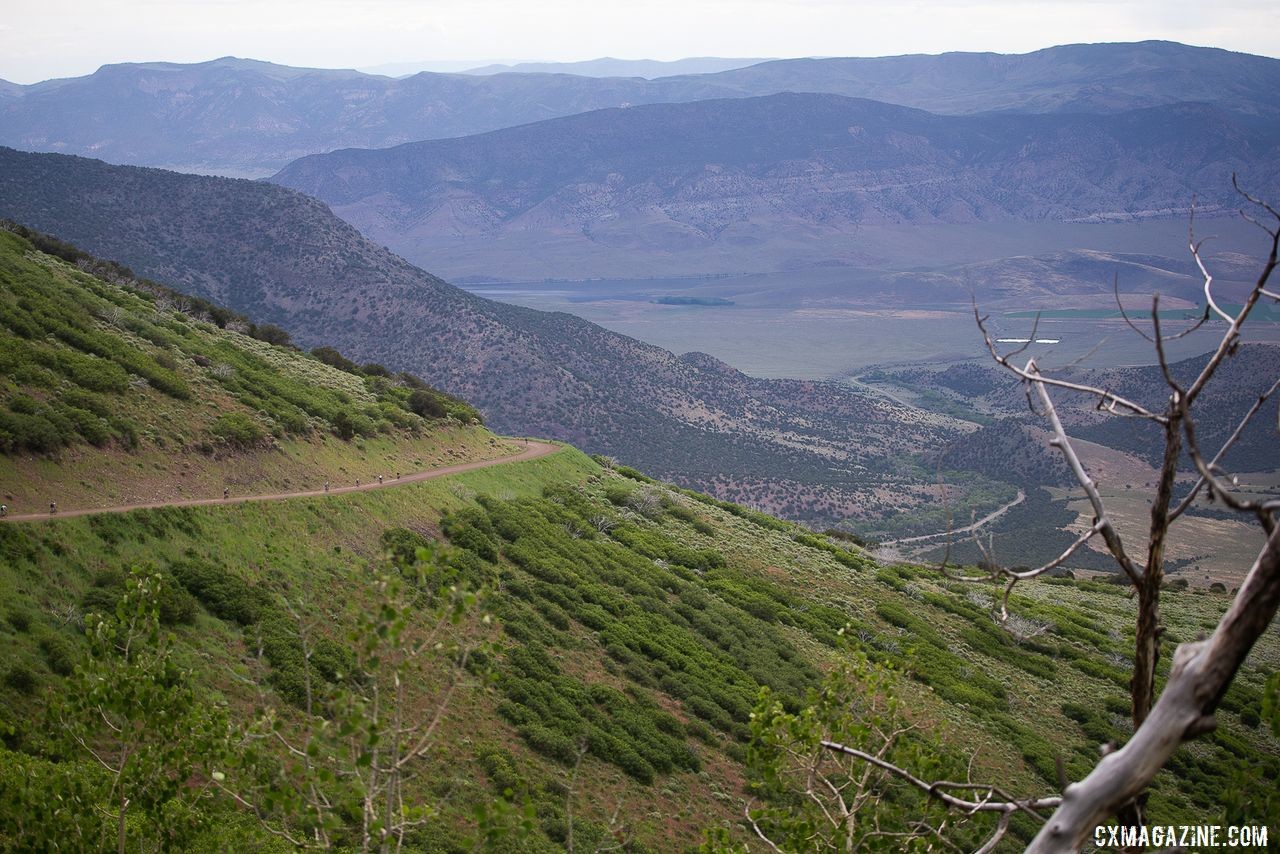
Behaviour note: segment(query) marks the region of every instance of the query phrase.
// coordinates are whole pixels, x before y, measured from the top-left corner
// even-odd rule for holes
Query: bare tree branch
[[[972,814],[983,812],[1009,813],[1023,811],[1041,819],[1036,810],[1055,808],[1061,804],[1062,798],[1055,796],[1017,800],[995,786],[980,783],[941,781],[930,783],[921,779],[910,772],[879,757],[837,742],[823,739],[820,744],[827,749],[857,758],[876,766],[907,782],[948,806]],[[985,792],[986,796],[981,800],[970,800],[951,794],[949,790],[963,790]],[[1004,800],[991,800],[996,795]]]
[[[1249,423],[1266,402],[1280,387],[1280,379],[1277,379],[1267,391],[1261,394],[1250,409],[1241,420],[1231,435],[1224,443],[1214,457],[1204,467],[1211,472],[1217,471],[1220,463],[1225,454],[1238,440]],[[1171,521],[1182,515],[1194,501],[1200,491],[1208,481],[1203,474],[1185,498],[1170,514]],[[1199,454],[1193,436],[1189,440],[1189,449],[1194,462]],[[1198,462],[1197,469],[1201,468]]]
[[[987,318],[980,315],[975,302],[973,309],[975,320],[984,338],[987,348],[995,361],[1028,382],[1038,382],[1099,397],[1099,409],[1118,414],[1130,414],[1149,419],[1163,424],[1167,420],[1165,416],[1154,413],[1139,404],[1106,389],[1067,381],[1038,374],[1034,375],[1029,374],[1026,369],[1017,367],[1010,359],[1024,350],[1026,345],[1007,355],[1000,354],[986,327]]]
[[[1047,384],[1032,359],[1024,372],[1034,385],[1043,409],[1051,424],[1055,436],[1050,444],[1061,452],[1075,478],[1084,490],[1094,512],[1094,523],[1115,560],[1134,584],[1140,583],[1144,570],[1138,566],[1128,557],[1118,532],[1110,520],[1100,494],[1094,482],[1085,470],[1068,437],[1047,390]]]
[[[1080,849],[1093,829],[1144,790],[1182,742],[1215,729],[1213,713],[1252,646],[1270,624],[1280,604],[1280,531],[1273,530],[1228,610],[1209,640],[1179,645],[1166,687],[1150,714],[1124,747],[1105,756],[1085,779],[1066,788],[1060,806],[1027,849],[1034,854]]]

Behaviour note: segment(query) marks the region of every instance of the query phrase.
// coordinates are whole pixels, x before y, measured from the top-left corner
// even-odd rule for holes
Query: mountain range
[[[640,77],[648,79],[680,75],[717,73],[769,61],[764,58],[691,57],[668,61],[646,59],[630,60],[609,57],[602,57],[596,59],[572,62],[522,62],[507,64],[497,63],[466,69],[463,73],[478,75],[488,75],[511,72],[518,73],[547,73],[570,74],[592,77]]]
[[[883,264],[889,256],[884,248],[858,230],[860,226],[1031,222],[1101,223],[1173,217],[1183,221],[1193,200],[1202,216],[1233,210],[1240,199],[1230,184],[1233,174],[1260,195],[1274,198],[1280,188],[1280,125],[1255,123],[1216,106],[1183,103],[1098,115],[1074,114],[946,116],[890,104],[835,95],[789,94],[600,110],[459,139],[416,142],[387,149],[338,151],[297,160],[271,179],[326,201],[343,218],[409,259],[452,276],[488,274],[519,279],[733,272]]]
[[[122,261],[141,274],[286,328],[301,345],[333,344],[353,358],[426,374],[443,389],[475,402],[495,429],[560,438],[695,486],[802,518],[825,522],[855,516],[885,504],[877,495],[891,489],[903,508],[928,497],[896,489],[913,455],[972,428],[944,416],[930,416],[837,383],[755,379],[701,353],[676,355],[566,314],[540,312],[475,297],[407,263],[361,235],[314,199],[273,184],[110,165],[89,159],[0,149],[0,215],[66,239],[97,255]]]
[[[778,60],[716,73],[646,79],[539,73],[500,73],[486,76],[422,73],[398,80],[354,71],[295,68],[229,57],[198,64],[150,63],[108,65],[89,76],[22,85],[0,82],[0,144],[26,149],[101,157],[111,162],[253,177],[269,175],[300,156],[348,147],[380,148],[418,140],[457,137],[601,108],[806,91],[876,99],[946,114],[1112,112],[1190,101],[1210,103],[1265,124],[1280,113],[1280,60],[1165,42],[1129,44],[1060,46],[1022,55],[953,53],[936,56]]]

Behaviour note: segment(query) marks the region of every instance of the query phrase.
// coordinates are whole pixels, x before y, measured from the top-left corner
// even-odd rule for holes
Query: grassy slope
[[[455,462],[501,456],[510,446],[486,431],[448,419],[426,420],[405,409],[409,391],[389,379],[341,371],[290,348],[272,345],[182,313],[146,291],[109,283],[37,250],[18,236],[0,231],[0,451],[0,484],[11,513],[39,511],[55,500],[63,510],[182,498],[217,497],[225,487],[237,494],[314,489],[328,479],[336,485]],[[230,433],[221,427],[229,416],[239,416],[245,433]],[[356,429],[348,441],[334,435],[344,418]]]
[[[51,633],[73,642],[76,632],[57,615],[74,614],[97,572],[147,561],[161,567],[192,556],[213,560],[235,575],[324,603],[361,600],[360,570],[378,554],[381,531],[397,525],[435,536],[443,514],[471,508],[471,519],[524,520],[516,540],[498,539],[503,590],[492,602],[506,629],[507,654],[543,648],[552,659],[559,690],[603,684],[617,688],[641,710],[655,704],[687,725],[685,743],[699,758],[701,770],[658,773],[650,785],[592,753],[579,773],[581,833],[598,832],[618,802],[639,846],[663,851],[696,843],[703,827],[740,816],[743,774],[736,738],[745,722],[732,706],[760,680],[787,691],[814,679],[833,659],[833,627],[850,620],[859,646],[873,656],[913,674],[898,687],[915,720],[940,733],[955,753],[977,752],[975,778],[1000,780],[1013,792],[1052,790],[1053,756],[1062,755],[1073,775],[1092,763],[1100,738],[1123,738],[1123,665],[1133,604],[1113,589],[1069,584],[1026,584],[1014,599],[1014,612],[1055,626],[1025,649],[1009,644],[974,600],[987,591],[958,588],[923,570],[845,567],[794,528],[749,513],[713,506],[666,487],[635,484],[568,450],[547,458],[369,494],[47,522],[0,528],[4,557],[0,599],[6,603],[0,642],[54,691],[58,682],[38,644]],[[461,823],[472,805],[497,795],[493,751],[504,756],[538,809],[541,840],[556,839],[569,767],[534,750],[503,706],[518,695],[520,672],[500,667],[496,687],[459,697],[441,738],[445,755],[427,776],[452,799],[445,825]],[[1222,794],[1245,765],[1278,770],[1280,746],[1261,730],[1242,726],[1239,713],[1257,709],[1257,686],[1280,662],[1280,638],[1272,631],[1260,645],[1221,717],[1222,734],[1183,750],[1179,775],[1163,774],[1152,802],[1157,821],[1219,820]],[[245,668],[248,632],[203,613],[193,626],[177,629],[203,684],[238,707],[253,701],[252,692],[226,675]],[[710,710],[688,697],[658,649],[627,640],[656,618],[665,644],[684,643],[689,674],[697,676],[702,648],[722,667]],[[1172,638],[1188,639],[1214,622],[1226,603],[1223,597],[1170,593],[1164,611]],[[652,520],[611,503],[631,489],[655,489],[670,505]],[[639,553],[681,555],[679,548],[720,552],[726,565],[694,572],[669,559],[664,567]],[[623,521],[611,536],[568,537],[561,520],[611,514]],[[573,591],[611,591],[622,596],[622,608],[601,627]],[[0,688],[5,716],[20,719],[33,702],[11,688]],[[697,602],[713,624],[700,629],[681,618],[679,605]],[[650,583],[669,585],[670,592],[651,600]],[[342,608],[323,604],[324,609],[342,625]],[[552,729],[558,721],[535,711],[533,717]],[[579,555],[577,563],[559,564],[556,555]],[[626,578],[612,577],[610,567],[626,567]]]

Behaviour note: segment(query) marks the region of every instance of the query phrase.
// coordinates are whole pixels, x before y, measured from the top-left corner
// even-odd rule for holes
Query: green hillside
[[[32,512],[55,500],[62,509],[217,496],[225,488],[236,494],[317,488],[327,479],[337,485],[426,468],[438,463],[499,456],[507,446],[480,428],[477,411],[408,374],[394,374],[379,365],[355,366],[327,347],[308,355],[289,345],[287,335],[204,301],[189,298],[51,239],[16,227],[31,239],[0,229],[0,476],[10,513]]]
[[[915,727],[889,755],[937,777],[994,781],[1019,796],[1056,791],[1059,759],[1073,780],[1096,762],[1099,743],[1125,739],[1134,604],[1120,587],[1058,579],[1020,585],[1007,629],[990,616],[997,588],[953,583],[929,568],[879,565],[853,545],[742,507],[668,485],[563,448],[552,455],[370,492],[0,523],[0,850],[87,849],[168,850],[289,850],[296,841],[356,850],[391,825],[404,825],[406,851],[692,850],[713,832],[717,845],[757,845],[741,819],[750,798],[777,809],[769,829],[803,804],[770,771],[771,727],[810,705],[827,678],[852,666],[853,684],[837,689],[854,740],[873,717]],[[142,283],[109,284],[2,232],[6,435],[0,485],[16,496],[34,471],[43,491],[82,496],[157,482],[149,467],[217,473],[256,459],[261,483],[301,482],[330,466],[349,475],[416,453],[418,463],[506,454],[504,443],[473,425],[411,413],[415,382],[371,368],[345,370],[162,306],[164,292]],[[1260,721],[1261,685],[1280,665],[1280,637],[1272,630],[1257,647],[1221,707],[1217,732],[1183,749],[1157,781],[1148,809],[1158,823],[1277,822],[1276,800],[1260,796],[1280,772],[1280,744]],[[1169,590],[1162,606],[1169,646],[1212,627],[1228,604],[1225,595]],[[886,782],[863,826],[897,833],[930,808],[919,793]],[[951,841],[972,850],[995,821],[977,818],[954,829]],[[218,427],[227,412],[262,435],[240,444]],[[404,758],[392,789],[370,778],[391,756]],[[1018,815],[1007,846],[1029,839],[1034,821]],[[31,445],[40,420],[58,441]],[[871,837],[866,847],[898,848],[894,837]],[[343,413],[365,421],[346,432]],[[86,384],[123,373],[127,382]],[[395,732],[414,731],[411,751]]]

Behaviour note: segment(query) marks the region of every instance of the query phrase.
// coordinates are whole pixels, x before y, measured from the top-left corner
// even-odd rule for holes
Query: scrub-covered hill
[[[1059,578],[1020,587],[1007,628],[992,619],[998,590],[958,584],[925,567],[879,566],[846,535],[826,535],[562,449],[545,456],[372,491],[0,522],[0,826],[0,848],[96,847],[123,834],[129,849],[217,850],[309,840],[360,848],[366,826],[398,826],[410,851],[547,850],[620,844],[640,852],[692,848],[711,830],[722,843],[753,844],[741,812],[754,798],[788,813],[763,722],[808,707],[830,673],[853,669],[837,690],[862,699],[853,732],[868,722],[915,725],[887,755],[942,776],[994,780],[1022,795],[1054,791],[1059,758],[1074,779],[1094,763],[1098,742],[1125,739],[1133,603],[1120,587]],[[0,319],[5,325],[0,485],[15,512],[54,494],[62,507],[204,497],[223,486],[298,492],[322,479],[369,478],[394,469],[506,455],[510,445],[471,423],[467,405],[372,365],[357,368],[330,349],[308,355],[234,330],[279,340],[279,331],[172,292],[39,234],[0,232]],[[1220,709],[1220,729],[1181,753],[1157,782],[1149,809],[1158,822],[1274,821],[1274,803],[1223,799],[1280,773],[1280,746],[1261,723],[1262,684],[1280,660],[1275,632],[1262,640]],[[1170,645],[1210,627],[1227,604],[1222,594],[1168,591],[1163,608]],[[889,783],[873,820],[896,833],[930,808],[920,795]],[[992,825],[980,819],[957,829],[956,841],[972,848]],[[1027,839],[1035,824],[1025,816],[1014,821],[1013,838]]]
[[[206,301],[194,300],[43,235],[13,225],[0,233],[0,479],[4,482],[3,501],[12,515],[40,511],[54,502],[63,510],[191,498],[316,489],[328,481],[337,487],[452,462],[500,456],[510,447],[480,427],[477,411],[409,374],[395,375],[377,365],[356,366],[328,348],[309,355],[289,345],[282,329],[257,323]]]
[[[897,698],[895,721],[918,726],[894,756],[926,773],[989,780],[1018,795],[1055,792],[1059,757],[1073,779],[1096,761],[1099,743],[1127,738],[1127,673],[1133,605],[1121,587],[1058,579],[1020,586],[1010,630],[992,620],[994,589],[953,583],[921,567],[878,567],[857,549],[748,510],[599,466],[570,448],[549,457],[371,493],[0,525],[0,640],[11,653],[0,674],[0,711],[13,728],[0,755],[0,844],[36,846],[54,793],[61,793],[58,833],[116,838],[110,774],[66,733],[85,732],[101,755],[118,759],[118,741],[73,694],[87,684],[75,667],[125,680],[109,650],[92,655],[84,634],[129,591],[129,567],[161,577],[160,620],[175,635],[169,691],[185,690],[181,732],[159,728],[148,748],[179,750],[171,771],[200,785],[161,790],[156,811],[200,820],[164,826],[145,812],[142,792],[126,828],[130,844],[210,850],[270,843],[272,833],[296,833],[316,817],[285,794],[316,785],[334,805],[323,826],[334,845],[360,845],[364,762],[386,761],[365,753],[376,685],[397,724],[431,734],[423,751],[404,762],[403,802],[431,809],[405,837],[407,850],[552,850],[624,843],[635,851],[671,851],[696,846],[707,828],[724,828],[735,842],[755,846],[741,810],[762,791],[754,712],[763,686],[791,712],[803,708],[827,671],[863,657],[898,670],[867,699]],[[1156,783],[1148,814],[1160,824],[1274,820],[1274,804],[1226,798],[1280,772],[1280,747],[1259,721],[1262,683],[1280,660],[1275,632],[1264,638],[1219,712],[1219,731],[1182,750]],[[1163,605],[1167,643],[1193,638],[1226,608],[1225,595],[1169,591]],[[913,794],[891,784],[877,814],[888,831],[927,808]],[[391,691],[391,672],[373,654],[413,666],[404,697]],[[338,775],[328,778],[294,760],[280,741],[301,745],[312,736],[311,762]],[[953,838],[972,847],[993,822],[977,819]],[[1026,840],[1035,823],[1015,818],[1013,838]],[[419,548],[434,548],[437,562],[412,566]],[[263,710],[279,738],[260,741]],[[456,595],[462,587],[486,591],[478,604]],[[869,672],[863,667],[850,690],[863,697]],[[50,715],[84,728],[43,727]],[[457,620],[436,620],[442,597]],[[417,659],[403,650],[436,637]],[[374,642],[380,624],[401,634]]]

